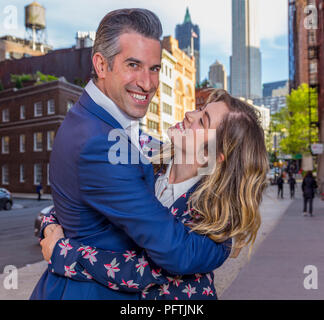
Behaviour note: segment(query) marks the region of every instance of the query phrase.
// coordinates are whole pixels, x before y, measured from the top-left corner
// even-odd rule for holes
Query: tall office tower
[[[227,76],[224,65],[219,62],[216,59],[216,62],[209,67],[209,71],[208,78],[211,85],[212,86],[215,88],[219,88],[227,90]]]
[[[179,48],[184,51],[187,55],[192,56],[192,49],[194,50],[193,54],[195,58],[196,68],[196,85],[200,83],[200,31],[199,26],[192,23],[188,7],[187,6],[185,17],[183,23],[176,25],[175,34],[175,38],[178,40]]]
[[[262,97],[261,63],[260,41],[258,31],[259,31],[258,18],[258,0],[232,0],[232,47],[231,70],[231,92],[234,96],[248,98],[250,99]]]

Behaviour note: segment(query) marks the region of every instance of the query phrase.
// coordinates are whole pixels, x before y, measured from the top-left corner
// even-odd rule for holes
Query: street
[[[18,268],[22,267],[28,264],[34,263],[42,260],[41,250],[37,239],[34,235],[34,222],[38,212],[45,207],[51,204],[51,200],[42,200],[39,202],[33,199],[14,199],[14,205],[13,209],[9,211],[1,210],[0,213],[0,273],[2,273],[6,265],[13,265]]]

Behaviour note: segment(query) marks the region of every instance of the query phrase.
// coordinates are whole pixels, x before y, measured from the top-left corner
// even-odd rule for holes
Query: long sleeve
[[[109,154],[112,150],[112,146],[105,136],[98,136],[87,142],[80,155],[79,166],[79,176],[80,190],[84,203],[91,207],[104,216],[113,224],[124,231],[138,246],[145,249],[151,259],[159,266],[171,273],[180,274],[206,273],[217,268],[225,261],[231,249],[224,243],[216,243],[206,237],[193,232],[172,216],[168,209],[162,206],[151,191],[143,178],[143,167],[139,164],[131,164],[130,160],[125,163],[113,164],[109,161]],[[126,151],[120,150],[121,156]]]

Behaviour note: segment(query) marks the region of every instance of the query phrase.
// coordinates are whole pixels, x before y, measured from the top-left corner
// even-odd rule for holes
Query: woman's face
[[[198,152],[196,150],[201,150],[208,140],[209,141],[215,137],[216,130],[223,118],[229,111],[227,106],[224,102],[221,101],[217,102],[213,102],[200,109],[189,112],[186,112],[185,117],[183,121],[168,129],[168,134],[176,150],[181,150],[183,154],[187,155],[185,159],[188,160],[188,155],[191,157]]]

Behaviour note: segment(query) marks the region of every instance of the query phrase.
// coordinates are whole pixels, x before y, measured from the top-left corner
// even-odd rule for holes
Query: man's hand
[[[48,262],[50,259],[52,255],[54,248],[56,244],[59,239],[64,238],[63,228],[60,225],[56,224],[50,224],[52,225],[47,226],[44,231],[45,238],[40,242],[40,244],[42,248],[42,252],[44,259]]]

